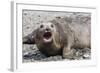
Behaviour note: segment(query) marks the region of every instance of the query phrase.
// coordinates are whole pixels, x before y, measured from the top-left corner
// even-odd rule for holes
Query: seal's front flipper
[[[35,44],[35,40],[33,38],[32,40],[32,36],[31,38],[28,34],[28,36],[25,36],[23,39],[23,44]]]
[[[32,33],[24,37],[23,38],[23,44],[35,44],[35,36],[36,32],[34,30]]]
[[[30,35],[25,36],[23,39],[23,44],[35,44],[35,41],[33,37],[29,34]]]

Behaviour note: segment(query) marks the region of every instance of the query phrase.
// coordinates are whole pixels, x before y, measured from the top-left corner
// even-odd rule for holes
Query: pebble
[[[84,54],[83,57],[85,58],[89,58],[91,56],[88,54]]]

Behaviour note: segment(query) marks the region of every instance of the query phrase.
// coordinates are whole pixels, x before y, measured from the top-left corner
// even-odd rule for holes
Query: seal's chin
[[[46,31],[43,35],[43,39],[45,43],[48,43],[52,41],[52,33],[48,31]]]

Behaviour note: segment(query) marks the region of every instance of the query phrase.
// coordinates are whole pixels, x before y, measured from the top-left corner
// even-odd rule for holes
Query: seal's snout
[[[50,29],[48,28],[46,28],[46,31],[50,31]]]
[[[44,33],[43,36],[44,42],[46,42],[47,43],[52,41],[52,34],[50,29],[48,28],[46,28]]]
[[[52,35],[51,30],[50,32],[50,28],[46,28],[43,36],[45,39],[50,39]]]

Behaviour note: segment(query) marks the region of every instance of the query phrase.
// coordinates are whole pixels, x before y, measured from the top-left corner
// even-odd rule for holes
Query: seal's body
[[[74,48],[85,48],[89,47],[90,49],[91,39],[91,34],[90,30],[91,32],[90,25],[90,18],[88,17],[81,18],[78,20],[77,20],[70,18],[66,17],[62,18],[58,17],[54,19],[54,20],[43,23],[41,23],[37,29],[27,36],[25,38],[24,36],[23,43],[31,43],[36,44],[39,50],[48,56],[59,54],[62,54],[63,56],[63,58],[71,58],[73,53],[72,53],[71,49]],[[81,21],[81,19],[86,19],[83,21]]]

